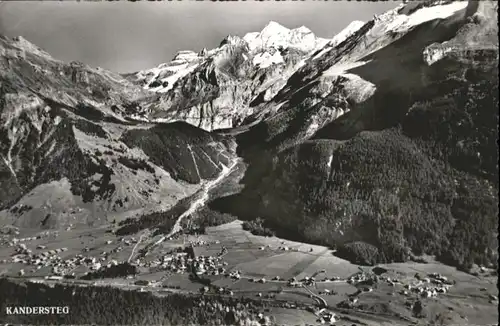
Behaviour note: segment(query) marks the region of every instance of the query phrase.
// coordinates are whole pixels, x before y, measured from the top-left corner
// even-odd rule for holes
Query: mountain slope
[[[184,124],[169,126],[146,124],[128,121],[129,110],[133,110],[135,101],[153,99],[149,94],[116,74],[75,63],[66,64],[53,59],[46,53],[22,38],[11,40],[2,37],[0,41],[0,205],[2,222],[29,228],[57,228],[80,224],[87,225],[98,225],[121,216],[165,209],[197,190],[202,180],[214,178],[221,169],[220,163],[227,165],[231,157],[230,143]],[[169,138],[154,142],[158,129],[169,130]],[[172,159],[156,159],[153,155],[167,148]],[[186,145],[193,148],[186,152]]]
[[[310,241],[338,246],[340,254],[351,259],[361,259],[352,245],[361,242],[378,249],[365,263],[388,261],[403,261],[424,253],[435,255],[448,263],[468,269],[472,263],[496,263],[498,196],[497,133],[498,113],[498,53],[497,24],[496,4],[489,2],[427,2],[426,6],[403,5],[365,24],[345,41],[325,51],[319,59],[311,59],[287,80],[287,84],[273,99],[259,108],[260,122],[237,136],[240,153],[250,165],[242,182],[246,188],[239,194],[213,202],[214,208],[250,219],[259,214],[271,228]],[[432,50],[441,54],[430,54],[431,49],[448,49],[452,44],[452,50]]]

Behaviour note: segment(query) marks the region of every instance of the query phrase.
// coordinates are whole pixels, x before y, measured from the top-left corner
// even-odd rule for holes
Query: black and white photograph
[[[498,2],[489,0],[351,1],[0,1],[0,325],[45,325],[298,326],[327,325],[350,326],[498,326],[499,196],[498,153],[498,65],[499,61]]]

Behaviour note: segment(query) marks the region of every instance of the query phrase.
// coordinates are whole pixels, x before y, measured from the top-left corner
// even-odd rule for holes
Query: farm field
[[[117,237],[107,228],[64,231],[35,238],[33,234],[23,235],[27,240],[21,242],[35,254],[67,248],[56,255],[61,260],[69,260],[76,256],[93,257],[104,266],[112,261],[125,262],[131,259],[138,267],[138,274],[130,278],[105,278],[94,281],[100,284],[151,292],[162,295],[178,291],[185,293],[200,293],[205,285],[190,277],[188,270],[164,269],[159,264],[166,257],[170,257],[168,261],[187,259],[183,248],[193,245],[193,259],[212,259],[225,268],[225,272],[202,276],[210,285],[209,295],[231,296],[235,298],[251,298],[271,303],[272,314],[277,325],[296,325],[317,324],[317,316],[312,312],[323,301],[328,309],[338,315],[336,325],[424,325],[428,322],[445,325],[490,325],[496,322],[498,315],[496,303],[490,299],[498,294],[495,277],[487,272],[474,276],[435,262],[429,257],[427,263],[398,263],[377,265],[385,270],[379,281],[371,285],[369,292],[360,291],[367,286],[349,280],[370,272],[373,267],[356,265],[335,256],[335,252],[326,247],[312,245],[271,237],[256,236],[242,229],[242,221],[237,221],[206,229],[206,234],[194,235],[183,235],[167,239],[141,232],[133,237]],[[0,271],[2,275],[19,278],[21,269],[25,279],[41,279],[54,274],[51,266],[31,268],[20,262],[14,263],[8,261],[15,253],[12,246],[5,245],[0,248]],[[438,273],[454,283],[446,293],[441,293],[436,297],[422,298],[419,294],[407,293],[407,286],[419,283],[416,273],[424,277],[432,273]],[[91,265],[78,265],[69,271],[77,278],[92,270]],[[409,305],[419,300],[424,307],[426,317],[416,317]],[[315,283],[302,286],[289,286],[288,280],[303,281],[315,276]],[[239,273],[239,280],[228,277],[229,273]],[[139,286],[134,282],[146,281],[151,285]],[[13,237],[3,237],[4,243],[12,242]],[[310,312],[298,307],[312,307]],[[397,280],[393,285],[389,279]]]

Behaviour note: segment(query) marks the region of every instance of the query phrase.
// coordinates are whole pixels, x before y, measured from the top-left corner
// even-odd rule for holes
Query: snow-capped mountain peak
[[[161,93],[165,93],[172,89],[175,82],[192,72],[204,62],[213,60],[217,64],[227,59],[228,53],[232,53],[232,49],[224,55],[225,49],[234,48],[246,48],[242,56],[245,61],[250,58],[253,65],[258,69],[264,69],[276,64],[284,63],[285,60],[277,49],[295,49],[306,54],[322,48],[330,40],[316,37],[310,29],[304,26],[293,29],[288,28],[274,21],[270,21],[260,32],[250,32],[241,37],[228,35],[217,48],[208,51],[203,50],[198,53],[190,50],[179,51],[170,62],[161,64],[154,68],[137,72],[132,79],[142,85],[144,89]]]
[[[263,29],[260,33],[262,35],[273,35],[281,33],[289,33],[290,31],[290,29],[274,21],[270,21]]]
[[[247,33],[243,38],[248,44],[251,51],[258,49],[273,47],[294,48],[305,52],[309,52],[325,44],[327,41],[321,38],[317,38],[311,30],[304,26],[299,27],[294,29],[290,29],[281,25],[277,22],[271,21],[265,26],[261,32],[257,32]]]
[[[312,32],[308,27],[304,26],[301,26],[293,30],[297,31],[295,32],[308,33],[312,33]]]

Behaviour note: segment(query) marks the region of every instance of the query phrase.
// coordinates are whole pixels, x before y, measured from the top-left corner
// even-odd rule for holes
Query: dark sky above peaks
[[[289,28],[294,28],[304,25],[313,31],[318,37],[331,38],[354,20],[368,21],[375,15],[397,6],[399,2],[394,1],[380,2],[354,1],[322,1],[278,2],[274,1],[218,2],[171,1],[151,2],[147,1],[129,2],[15,1],[17,2],[0,1],[0,34],[11,37],[20,35],[44,49],[57,59],[68,61],[80,61],[95,67],[100,67],[119,72],[129,72],[151,68],[161,63],[169,61],[178,50],[191,50],[198,51],[205,47],[209,49],[217,46],[227,34],[242,36],[246,33],[260,31],[271,19]]]

